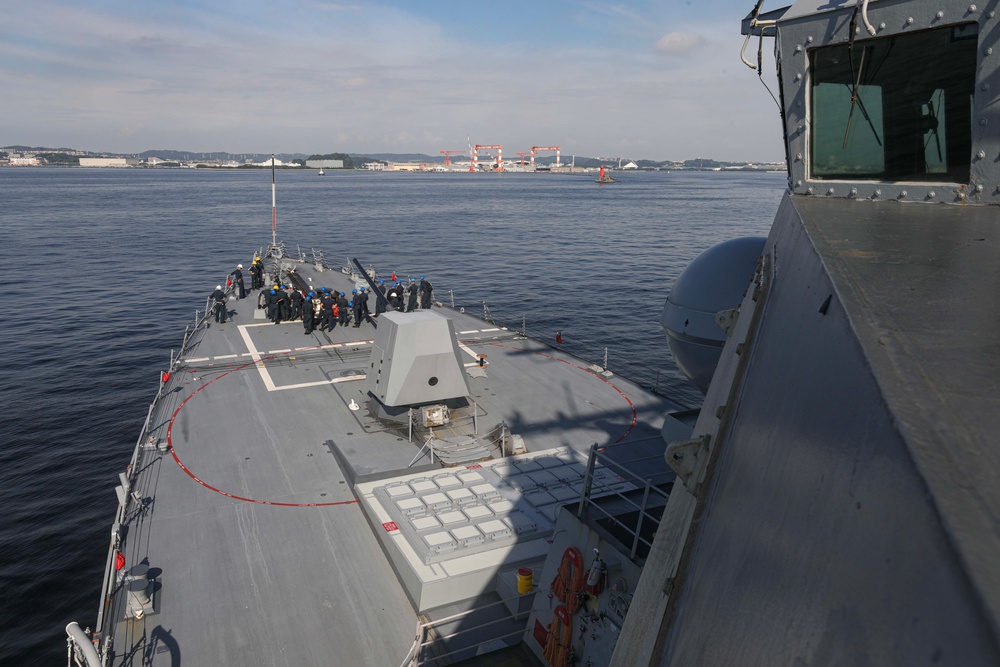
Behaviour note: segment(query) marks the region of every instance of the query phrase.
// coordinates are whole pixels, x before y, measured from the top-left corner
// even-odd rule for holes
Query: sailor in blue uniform
[[[213,307],[214,318],[217,323],[225,323],[227,314],[226,301],[226,296],[221,285],[217,285],[215,291],[211,294],[211,298],[214,304]]]
[[[370,312],[368,304],[369,298],[369,294],[365,287],[361,287],[360,292],[357,298],[360,298],[360,315],[362,320],[369,321],[370,319]]]
[[[352,292],[353,297],[349,304],[352,311],[354,322],[354,328],[358,328],[360,325],[361,302],[358,295],[358,290],[354,289]]]
[[[386,290],[384,280],[379,280],[378,293],[375,294],[376,303],[375,304],[375,318],[379,318],[377,317],[386,310]]]
[[[408,300],[406,312],[411,312],[417,309],[417,305],[418,287],[413,278],[411,278],[410,283],[407,289],[408,296]]]
[[[432,302],[432,294],[433,288],[430,282],[421,275],[420,280],[421,308],[424,309],[430,309]]]
[[[243,265],[239,263],[232,275],[236,283],[238,290],[236,298],[241,299],[245,298],[246,292],[242,271]]]
[[[350,309],[349,311],[350,304],[344,292],[340,292],[337,302],[339,313],[338,319],[341,326],[346,326],[348,323],[350,315]]]
[[[314,292],[309,292],[302,303],[302,318],[305,334],[311,334],[313,330],[314,318],[314,309],[313,298],[315,294]]]
[[[332,312],[332,308],[335,302],[333,296],[326,290],[321,299],[321,310],[319,330],[332,331],[334,328],[334,324]]]

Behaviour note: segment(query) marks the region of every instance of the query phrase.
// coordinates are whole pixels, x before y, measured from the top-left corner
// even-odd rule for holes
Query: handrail
[[[148,409],[147,414],[124,474],[125,492],[115,515],[110,544],[104,569],[102,587],[102,603],[99,607],[93,641],[88,637],[85,643],[94,654],[90,656],[87,648],[83,648],[88,667],[96,667],[107,664],[114,635],[106,626],[108,619],[115,617],[113,597],[118,587],[115,562],[115,557],[122,545],[121,527],[126,524],[134,499],[129,492],[139,465],[144,446],[152,437],[152,420],[165,394],[163,376],[157,375],[157,391]],[[194,338],[195,333],[206,324],[212,316],[211,310],[207,308],[203,315],[196,310],[194,328],[186,328],[180,348],[175,356],[172,349],[170,353],[169,371],[174,372],[180,364]],[[79,625],[73,621],[67,628],[68,635],[74,626],[78,631]],[[78,636],[69,635],[77,646],[81,646]],[[78,634],[86,637],[82,630]]]
[[[80,664],[80,659],[83,659],[88,667],[102,667],[102,663],[99,655],[90,638],[80,627],[78,623],[74,621],[69,623],[66,628],[69,658]]]
[[[400,667],[419,667],[423,663],[420,656],[423,648],[430,646],[436,642],[443,641],[470,632],[478,630],[484,627],[508,620],[517,620],[521,617],[528,615],[531,611],[525,611],[513,613],[464,629],[446,636],[425,640],[428,629],[463,618],[471,614],[502,604],[520,599],[522,595],[503,599],[476,607],[439,619],[418,622],[416,627],[415,638]],[[445,653],[435,655],[430,661],[434,661],[468,651],[487,642],[480,643]],[[490,637],[487,641],[491,642],[508,638],[523,634],[524,629],[497,637]]]
[[[588,505],[605,516],[617,520],[617,525],[633,537],[629,557],[631,561],[635,559],[640,542],[651,548],[652,542],[641,537],[641,532],[644,521],[649,520],[658,526],[661,519],[649,512],[650,493],[667,499],[670,495],[652,483],[652,477],[644,477],[633,472],[601,451],[599,445],[595,444],[591,446],[580,499],[577,510],[577,517],[581,518]],[[636,481],[644,480],[644,490],[642,500],[638,504],[617,490],[612,489],[611,493],[638,510],[635,529],[630,528],[617,517],[606,510],[591,497],[594,473],[599,460],[602,467],[610,469],[615,468],[624,472]],[[639,461],[654,457],[642,457],[633,461]],[[602,496],[603,500],[609,496]]]

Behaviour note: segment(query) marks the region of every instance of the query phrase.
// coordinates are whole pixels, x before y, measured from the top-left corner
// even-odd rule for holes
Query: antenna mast
[[[275,178],[275,155],[272,154],[271,166],[272,168],[272,248],[277,248],[276,239],[276,201]]]

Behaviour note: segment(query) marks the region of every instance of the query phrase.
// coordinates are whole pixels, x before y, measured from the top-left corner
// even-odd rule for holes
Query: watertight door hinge
[[[666,462],[677,474],[682,481],[687,484],[697,469],[700,461],[707,455],[711,436],[707,433],[696,438],[671,442],[667,447],[665,455]]]

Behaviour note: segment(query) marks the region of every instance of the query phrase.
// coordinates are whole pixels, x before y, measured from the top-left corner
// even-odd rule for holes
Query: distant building
[[[408,172],[425,171],[429,170],[427,163],[415,163],[411,162],[407,163],[402,163],[390,162],[388,166],[384,167],[384,170],[393,171],[404,171]]]
[[[380,162],[368,162],[363,165],[364,168],[369,170],[376,171],[381,171],[385,169],[385,165]]]
[[[292,162],[284,162],[280,159],[274,158],[273,166],[280,167],[299,167],[300,165],[296,163]],[[258,163],[251,163],[255,166],[266,167],[272,166],[272,160],[270,158]]]
[[[307,160],[305,164],[307,168],[338,169],[344,168],[344,160],[324,159],[321,160]]]
[[[115,157],[116,158],[94,157],[80,157],[80,167],[122,167],[137,166],[141,163],[138,158]]]
[[[623,165],[622,165],[621,169],[625,170],[628,169],[638,169],[638,165],[633,161],[629,161],[629,162]]]
[[[9,164],[12,166],[40,166],[40,161],[35,155],[27,155],[25,156],[9,156]]]

